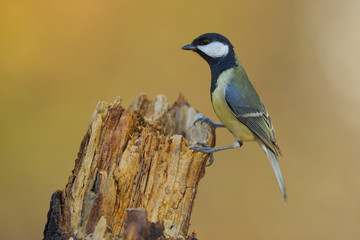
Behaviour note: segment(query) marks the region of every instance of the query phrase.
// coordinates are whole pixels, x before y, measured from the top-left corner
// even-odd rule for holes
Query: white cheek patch
[[[202,46],[197,46],[198,49],[203,52],[207,55],[213,58],[217,58],[226,56],[228,54],[229,50],[229,46],[220,42],[216,41]]]

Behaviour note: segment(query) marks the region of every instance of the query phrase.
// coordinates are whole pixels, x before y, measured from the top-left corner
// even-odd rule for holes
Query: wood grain
[[[181,237],[187,238],[191,214],[200,179],[204,176],[206,163],[209,159],[209,154],[190,151],[187,147],[198,142],[203,142],[211,146],[215,146],[215,136],[213,130],[206,124],[198,123],[194,125],[193,122],[202,115],[189,105],[182,94],[171,107],[164,95],[158,95],[154,101],[149,100],[146,95],[140,94],[128,109],[121,106],[121,99],[117,98],[113,103],[99,102],[91,118],[89,128],[83,139],[72,173],[64,190],[57,191],[52,195],[47,221],[44,232],[44,239],[123,239],[127,216],[127,209],[140,208],[145,210],[148,221],[162,227],[164,236],[168,239],[173,239]]]

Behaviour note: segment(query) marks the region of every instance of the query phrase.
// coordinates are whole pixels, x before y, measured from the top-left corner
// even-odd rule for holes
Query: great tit
[[[235,54],[233,46],[227,38],[217,33],[206,33],[194,39],[192,43],[182,47],[183,50],[191,50],[199,54],[209,64],[211,72],[211,100],[215,113],[223,124],[217,124],[206,118],[197,119],[212,124],[214,128],[225,126],[234,136],[236,140],[232,145],[216,148],[212,148],[204,144],[191,146],[190,149],[207,153],[211,153],[223,150],[241,147],[244,141],[257,141],[269,159],[277,179],[282,195],[286,202],[287,196],[285,186],[280,167],[277,158],[281,153],[275,137],[275,133],[268,113],[248,77],[239,59]]]

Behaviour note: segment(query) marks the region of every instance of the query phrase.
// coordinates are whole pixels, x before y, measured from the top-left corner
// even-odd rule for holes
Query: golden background
[[[129,105],[139,92],[146,92],[152,99],[158,94],[166,94],[172,103],[177,97],[179,92],[183,92],[192,106],[216,121],[210,102],[210,72],[206,62],[194,53],[182,51],[180,47],[191,42],[198,35],[208,32],[219,32],[231,40],[249,76],[271,115],[283,156],[280,160],[288,192],[288,202],[284,204],[270,165],[265,155],[256,143],[247,143],[240,149],[216,153],[214,162],[201,182],[195,204],[190,231],[194,230],[202,240],[221,239],[360,239],[360,161],[359,156],[360,80],[360,2],[355,0],[342,1],[338,0],[217,1],[209,0],[177,1],[110,1],[16,1],[0,2],[0,108],[0,239],[41,239],[51,195],[56,189],[63,189],[71,172],[81,140],[87,129],[92,112],[99,100],[113,101],[116,96],[121,96],[125,105]],[[233,137],[225,130],[218,130],[217,146],[233,143]]]

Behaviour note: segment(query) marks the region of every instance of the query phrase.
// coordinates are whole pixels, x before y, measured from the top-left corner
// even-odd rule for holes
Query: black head
[[[183,50],[191,50],[198,53],[199,55],[207,61],[213,71],[220,72],[236,65],[235,55],[233,47],[229,40],[225,37],[217,33],[206,33],[194,39],[192,43],[182,47]]]

